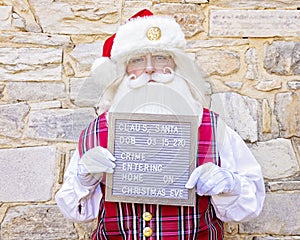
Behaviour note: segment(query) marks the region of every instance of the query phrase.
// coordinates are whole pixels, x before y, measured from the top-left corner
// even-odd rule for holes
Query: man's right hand
[[[115,163],[112,161],[115,161],[115,157],[105,148],[98,146],[89,150],[83,155],[79,161],[78,166],[78,175],[77,175],[81,184],[85,186],[91,186],[95,184],[100,181],[103,176],[104,173],[113,173],[115,167]]]

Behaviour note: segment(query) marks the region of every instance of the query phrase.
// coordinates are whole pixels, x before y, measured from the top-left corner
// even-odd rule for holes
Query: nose
[[[154,73],[155,71],[154,65],[153,65],[152,61],[151,54],[147,54],[146,57],[146,62],[145,73],[149,74],[150,75]]]

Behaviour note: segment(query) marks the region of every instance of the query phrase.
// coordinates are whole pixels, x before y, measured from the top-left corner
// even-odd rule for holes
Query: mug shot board
[[[106,175],[106,201],[127,202],[193,206],[195,199],[195,193],[194,189],[186,189],[185,184],[196,165],[197,147],[198,120],[197,116],[156,114],[128,113],[123,113],[109,112],[108,141],[108,148],[116,158],[116,165],[114,173]]]

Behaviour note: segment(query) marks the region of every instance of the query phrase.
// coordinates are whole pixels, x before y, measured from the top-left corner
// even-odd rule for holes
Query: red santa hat
[[[122,61],[126,58],[135,53],[150,51],[166,51],[171,52],[184,49],[186,45],[185,37],[179,25],[173,17],[161,16],[154,16],[152,12],[146,9],[140,11],[127,20],[124,24],[119,27],[118,31],[106,40],[103,46],[102,57],[96,60],[92,68],[92,71],[108,58],[118,62]]]
[[[179,49],[184,51],[186,43],[184,34],[181,29],[179,25],[173,17],[165,16],[156,16],[149,14],[149,11],[143,10],[128,20],[125,24],[120,26],[115,36],[111,50],[111,58],[116,60],[120,58],[128,57],[136,52],[153,51],[167,51],[171,52],[175,51]],[[143,14],[146,12],[147,14]]]

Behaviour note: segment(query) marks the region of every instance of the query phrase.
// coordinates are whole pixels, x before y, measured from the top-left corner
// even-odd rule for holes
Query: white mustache
[[[162,83],[167,83],[171,82],[174,78],[175,72],[174,74],[174,70],[168,67],[166,67],[163,69],[163,73],[154,73],[150,75],[146,73],[144,73],[140,76],[138,77],[134,74],[129,75],[125,80],[127,83],[129,88],[133,89],[142,87],[143,86],[147,84],[150,80],[154,80],[155,82]],[[167,73],[167,69],[169,72],[171,73]]]

